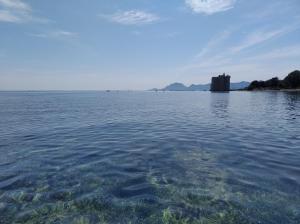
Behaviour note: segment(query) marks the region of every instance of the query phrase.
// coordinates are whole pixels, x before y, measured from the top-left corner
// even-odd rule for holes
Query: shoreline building
[[[225,74],[225,73],[222,75],[217,76],[219,77],[212,77],[211,87],[210,91],[216,92],[219,91],[230,91],[230,78],[232,78],[228,75]]]

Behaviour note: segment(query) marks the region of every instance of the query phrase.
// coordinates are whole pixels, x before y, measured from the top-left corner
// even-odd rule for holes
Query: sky
[[[224,73],[231,75],[233,82],[242,81],[263,80],[275,77],[283,78],[290,72],[300,68],[300,0],[294,0],[150,0],[53,0],[49,1],[33,0],[0,0],[0,90],[97,90],[114,89],[125,90],[142,90],[156,87],[160,88],[174,82],[181,82],[187,85],[205,83],[210,83],[211,77]]]

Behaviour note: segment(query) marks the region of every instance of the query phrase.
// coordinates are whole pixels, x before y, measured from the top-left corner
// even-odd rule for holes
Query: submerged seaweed
[[[205,105],[195,102],[191,103],[186,95],[164,95],[158,99],[153,95],[134,94],[115,96],[97,95],[101,103],[95,100],[95,95],[88,93],[75,95],[55,95],[59,99],[53,100],[50,96],[31,95],[37,102],[29,106],[33,108],[29,116],[33,118],[39,115],[48,126],[22,122],[23,128],[34,127],[39,131],[24,134],[22,129],[18,129],[4,138],[0,135],[2,156],[0,158],[0,224],[77,223],[97,223],[218,224],[280,224],[300,224],[299,151],[297,147],[300,140],[297,134],[300,126],[299,119],[300,103],[298,95],[280,95],[273,93],[251,93],[259,95],[246,95],[244,101],[240,102],[234,95],[215,94],[202,96],[197,95]],[[12,109],[17,105],[13,96],[12,105],[0,109],[3,116],[2,125],[8,127]],[[62,112],[51,109],[60,107],[70,119],[62,127],[54,117]],[[269,121],[261,122],[269,111],[287,111],[286,115],[278,114],[270,114],[270,120],[278,120],[279,124]],[[272,104],[262,104],[266,98],[271,102],[276,101],[281,107]],[[21,119],[20,113],[16,113],[13,119]],[[45,100],[52,106],[41,106]],[[18,100],[23,100],[23,96],[17,96]],[[81,120],[74,118],[74,112]],[[144,100],[149,100],[148,104],[144,105]]]

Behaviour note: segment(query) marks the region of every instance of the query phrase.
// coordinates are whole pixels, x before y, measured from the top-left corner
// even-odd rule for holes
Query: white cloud
[[[30,5],[26,3],[22,0],[0,0],[0,22],[20,23],[31,22],[37,22],[42,23],[49,22],[49,20],[41,18],[38,18],[32,15],[32,9]]]
[[[17,10],[26,11],[30,11],[31,9],[31,7],[27,4],[20,0],[0,0],[0,6],[1,4],[4,8],[5,7]]]
[[[144,25],[153,23],[159,20],[160,19],[157,15],[150,13],[138,10],[129,10],[131,11],[118,12],[114,14],[110,15],[101,15],[105,18],[113,22],[118,23],[124,25]]]
[[[76,37],[77,35],[77,33],[67,31],[63,30],[54,30],[56,31],[51,31],[42,33],[32,34],[28,34],[31,36],[42,38],[67,38]]]
[[[5,22],[20,23],[24,21],[29,19],[31,16],[31,7],[27,4],[20,0],[0,0],[0,8],[1,6],[0,15],[0,22]]]
[[[62,30],[57,30],[59,31],[55,31],[51,33],[53,35],[51,36],[58,37],[62,36],[69,37],[75,36],[77,35],[76,33]]]
[[[15,15],[9,11],[7,10],[0,10],[0,22],[11,22],[16,23],[21,21],[19,17],[20,16]]]
[[[201,13],[209,15],[220,12],[225,11],[226,11],[233,8],[236,1],[237,0],[185,0],[187,6],[191,8],[194,12],[199,13]]]

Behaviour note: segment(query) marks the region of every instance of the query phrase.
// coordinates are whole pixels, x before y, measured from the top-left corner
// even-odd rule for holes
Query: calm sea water
[[[300,93],[292,92],[242,92],[220,93],[198,92],[0,92],[0,223],[172,223],[199,223],[203,224],[218,223],[226,224],[235,223],[279,224],[300,223]]]

